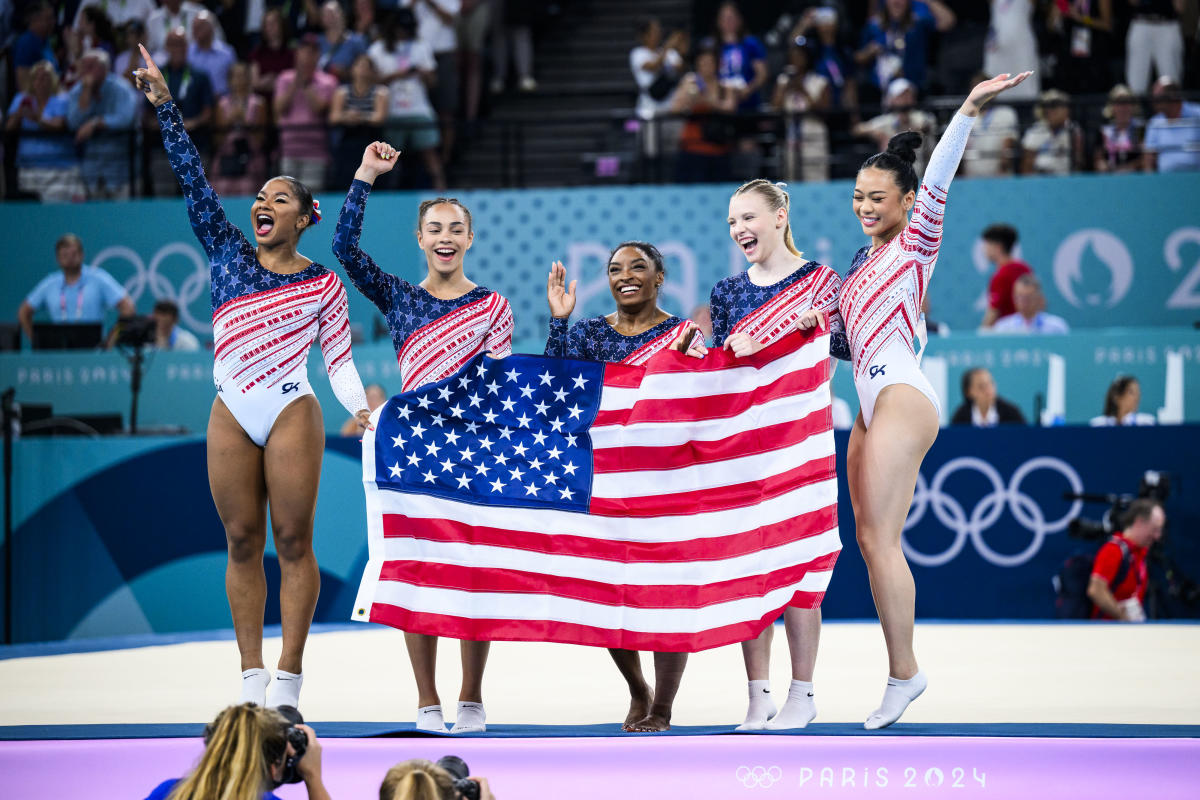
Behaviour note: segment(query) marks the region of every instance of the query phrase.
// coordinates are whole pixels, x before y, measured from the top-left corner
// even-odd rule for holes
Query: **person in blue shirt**
[[[83,197],[83,189],[72,137],[66,132],[68,95],[59,91],[59,79],[52,62],[43,59],[30,67],[27,91],[19,92],[12,100],[5,125],[6,131],[21,132],[17,147],[18,184],[21,191],[34,194],[43,202],[70,202]]]
[[[335,0],[330,0],[321,6],[321,21],[324,32],[320,37],[321,56],[317,68],[336,77],[340,83],[345,84],[350,81],[351,68],[356,58],[367,51],[367,44],[359,33],[347,30],[345,12],[342,6]]]
[[[83,148],[81,171],[89,198],[109,199],[128,196],[130,181],[129,139],[137,113],[137,99],[130,84],[124,79],[110,74],[111,59],[106,51],[94,48],[84,52],[78,63],[80,80],[70,92],[67,114],[68,127],[74,132],[76,144]]]
[[[719,8],[717,18],[717,30],[720,49],[719,75],[722,86],[732,89],[738,102],[738,111],[754,111],[759,109],[763,101],[761,90],[768,78],[765,48],[759,39],[746,33],[742,15],[736,2],[724,2]]]
[[[1200,105],[1184,101],[1179,85],[1169,75],[1158,79],[1152,87],[1152,97],[1157,113],[1150,120],[1146,128],[1144,143],[1143,168],[1148,172],[1200,171]]]
[[[56,256],[60,271],[49,275],[38,283],[22,303],[18,312],[18,320],[26,336],[32,340],[34,314],[40,309],[45,311],[54,323],[103,323],[106,310],[116,307],[121,317],[135,315],[135,307],[126,290],[112,276],[102,269],[83,263],[83,245],[78,236],[67,232],[56,241]]]
[[[855,55],[856,62],[869,72],[871,83],[881,94],[893,79],[900,77],[908,79],[923,91],[927,88],[927,63],[931,36],[936,32],[945,32],[954,27],[956,20],[954,13],[940,0],[885,0],[881,14],[868,20],[862,31],[860,49]]]
[[[30,70],[38,61],[49,60],[56,70],[59,66],[50,43],[50,38],[54,31],[55,15],[52,5],[44,0],[40,0],[29,9],[27,16],[27,29],[17,38],[12,51],[12,62],[16,75],[17,87],[23,90],[28,88],[27,82]]]

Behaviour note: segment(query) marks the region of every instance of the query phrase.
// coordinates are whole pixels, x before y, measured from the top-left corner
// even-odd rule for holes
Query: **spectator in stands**
[[[132,74],[133,70],[143,65],[138,45],[145,40],[145,24],[140,20],[131,20],[122,27],[121,34],[121,39],[125,48],[114,56],[111,68],[114,76],[125,81],[136,90],[135,80]]]
[[[127,82],[109,74],[110,58],[105,50],[95,49],[84,53],[79,63],[79,81],[70,92],[67,113],[68,126],[74,133],[76,145],[83,148],[81,172],[89,199],[107,199],[128,197],[130,181],[130,151],[129,142],[137,112],[137,98]]]
[[[280,130],[279,141],[280,172],[295,178],[308,187],[314,194],[323,190],[326,185],[326,171],[330,162],[330,151],[325,122],[332,97],[337,87],[337,79],[317,69],[320,52],[319,38],[314,34],[305,34],[296,50],[295,68],[281,73],[276,83],[274,95],[274,110]]]
[[[1139,412],[1141,396],[1140,385],[1136,378],[1130,375],[1119,375],[1110,385],[1105,396],[1103,415],[1090,419],[1090,425],[1094,427],[1125,426],[1143,426],[1157,424],[1154,415]]]
[[[1081,129],[1071,118],[1070,97],[1062,91],[1052,89],[1043,92],[1035,109],[1036,122],[1027,130],[1022,138],[1022,153],[1021,174],[1066,175],[1082,169],[1083,141]]]
[[[463,88],[464,109],[463,116],[469,136],[474,136],[483,90],[484,56],[488,34],[492,27],[492,5],[490,0],[464,0],[457,24],[459,71]],[[370,0],[356,0],[356,2],[370,4]],[[372,40],[380,38],[377,34],[372,36]]]
[[[736,135],[736,129],[728,115],[736,110],[737,96],[721,82],[717,71],[718,55],[714,49],[702,49],[695,55],[694,70],[683,78],[673,97],[670,109],[672,114],[690,114],[681,131],[676,166],[676,180],[681,183],[704,182],[719,182],[731,180],[730,156]]]
[[[354,0],[352,11],[353,23],[350,29],[361,38],[364,44],[364,48],[381,35],[381,29],[376,12],[376,5],[374,0]]]
[[[916,107],[917,96],[915,84],[905,78],[895,78],[888,87],[885,99],[886,112],[865,122],[860,123],[853,128],[854,136],[870,138],[876,146],[878,152],[886,151],[889,140],[897,134],[906,131],[915,131],[923,134],[914,167],[921,175],[936,143],[936,118],[931,114]]]
[[[1135,116],[1137,112],[1137,100],[1130,88],[1119,83],[1108,93],[1108,102],[1103,111],[1104,117],[1109,121],[1101,127],[1093,158],[1095,171],[1117,173],[1138,171],[1142,168],[1143,156],[1143,143],[1145,132],[1143,122]]]
[[[1016,258],[1014,253],[1018,238],[1018,232],[1011,225],[996,223],[987,227],[981,234],[985,258],[997,268],[988,285],[988,306],[981,324],[981,328],[990,328],[997,319],[1016,313],[1016,309],[1013,303],[1013,288],[1017,279],[1026,274],[1032,274],[1032,268],[1026,263]]]
[[[385,388],[376,383],[365,386],[365,394],[369,410],[373,412],[387,401],[388,397]],[[351,417],[344,423],[339,432],[342,437],[361,437],[362,427],[356,417]]]
[[[500,94],[504,89],[507,81],[510,53],[517,78],[517,86],[521,92],[532,92],[537,90],[537,82],[534,77],[534,53],[532,39],[532,27],[537,4],[523,0],[492,0],[493,34],[492,40],[493,70],[490,88],[493,94]]]
[[[250,69],[244,62],[237,62],[231,67],[229,75],[230,92],[218,99],[216,107],[216,130],[217,140],[214,175],[211,182],[215,191],[223,198],[256,193],[266,180],[265,127],[267,122],[266,103],[263,98],[251,90]]]
[[[168,32],[181,27],[190,37],[193,22],[198,15],[205,10],[205,6],[192,0],[161,0],[161,6],[153,11],[145,21],[146,31],[146,39],[143,43],[151,53],[156,55],[164,50]],[[225,39],[218,24],[216,27],[218,38]],[[138,41],[130,44],[136,54]]]
[[[82,199],[84,192],[73,142],[67,131],[68,94],[59,91],[59,78],[51,61],[43,60],[32,65],[27,74],[28,91],[17,93],[9,107],[5,127],[6,131],[32,134],[19,136],[16,155],[18,186],[21,191],[34,194],[43,202],[69,202]]]
[[[410,6],[415,16],[418,38],[428,46],[436,61],[436,80],[432,86],[429,98],[437,115],[440,131],[442,162],[449,162],[454,151],[459,89],[457,62],[457,39],[456,24],[461,8],[461,0],[402,0],[401,6]],[[525,7],[533,4],[526,2],[513,2],[505,5]]]
[[[27,28],[16,40],[13,46],[11,60],[15,73],[17,91],[25,91],[29,89],[28,80],[31,68],[40,61],[48,61],[57,74],[59,65],[50,40],[55,28],[55,13],[52,5],[45,0],[40,0],[30,6],[27,12]]]
[[[860,48],[855,55],[855,61],[870,74],[869,82],[881,95],[896,78],[906,78],[922,91],[926,88],[930,41],[935,32],[950,30],[956,23],[955,14],[940,0],[883,0],[883,6],[878,16],[870,18],[861,33]]]
[[[788,55],[789,63],[778,77],[771,105],[785,115],[784,177],[789,181],[802,180],[808,182],[829,181],[829,130],[825,117],[832,105],[832,90],[828,79],[811,69],[816,45],[801,35],[792,41]]]
[[[191,26],[192,41],[187,54],[187,61],[191,66],[208,75],[215,96],[222,96],[228,92],[228,72],[237,59],[232,47],[216,38],[216,20],[213,14],[205,10],[195,16]]]
[[[1113,26],[1112,0],[1057,0],[1047,5],[1047,27],[1051,35],[1054,66],[1052,85],[1070,94],[1086,94],[1112,85],[1109,66]]]
[[[336,140],[332,182],[334,186],[348,186],[352,181],[366,147],[383,137],[383,126],[388,114],[389,102],[389,89],[379,83],[376,69],[369,55],[364,52],[355,59],[350,71],[351,83],[338,87],[333,97],[330,113],[330,124],[334,127]]]
[[[412,11],[400,8],[385,20],[383,38],[371,45],[368,51],[382,82],[389,87],[389,102],[385,138],[393,146],[403,151],[414,150],[420,153],[434,188],[440,191],[446,187],[442,161],[439,149],[439,131],[426,90],[436,79],[436,61],[427,43],[416,38],[416,21]]]
[[[967,143],[962,161],[964,174],[973,177],[987,177],[1011,174],[1014,170],[1017,150],[1020,134],[1018,117],[1014,109],[1004,104],[994,102],[987,104],[976,120],[972,134]],[[981,73],[972,80],[972,86],[984,80],[990,76]],[[1029,79],[1014,88],[1023,88]]]
[[[104,10],[111,21],[111,25],[118,27],[123,26],[132,19],[147,20],[155,8],[155,0],[82,0],[78,6],[73,24],[77,27],[87,8],[97,7]]]
[[[1143,622],[1147,619],[1143,605],[1148,584],[1146,558],[1151,547],[1162,538],[1166,521],[1164,510],[1157,500],[1149,498],[1139,498],[1131,502],[1122,522],[1123,530],[1116,532],[1097,552],[1087,590],[1087,595],[1094,605],[1093,619]]]
[[[63,31],[63,36],[71,62],[76,63],[84,52],[91,49],[101,49],[107,53],[111,59],[117,52],[115,30],[113,21],[102,5],[89,5],[81,7],[74,26]]]
[[[182,117],[184,125],[202,158],[207,159],[212,153],[212,129],[216,97],[208,74],[190,62],[187,33],[181,28],[177,28],[167,34],[165,47],[167,58],[160,68]],[[181,190],[161,142],[161,134],[153,109],[148,106],[144,118],[145,136],[159,146],[151,146],[147,155],[149,176],[154,195],[161,197],[181,195]]]
[[[210,800],[214,798],[261,798],[265,800],[280,800],[270,790],[281,785],[287,756],[295,754],[285,735],[290,724],[277,710],[259,707],[251,702],[225,708],[205,729],[204,738],[205,749],[194,769],[185,778],[167,780],[153,790],[146,800]],[[322,781],[322,747],[313,730],[305,724],[296,724],[308,736],[305,752],[295,763],[296,773],[304,782],[308,800],[329,800],[330,796]]]
[[[180,314],[178,306],[175,302],[165,299],[156,301],[151,315],[155,324],[155,332],[154,347],[160,350],[169,350],[181,352],[193,352],[200,350],[200,342],[194,334],[178,325]]]
[[[413,759],[397,764],[389,769],[381,784],[379,794],[380,800],[455,800],[460,796],[454,785],[454,777],[439,765],[422,759]],[[469,776],[479,784],[478,800],[496,800],[487,779],[482,777]]]
[[[963,401],[951,417],[950,425],[970,425],[974,427],[992,427],[1005,424],[1027,424],[1026,420],[1018,407],[997,394],[995,382],[989,370],[981,366],[967,370],[962,376],[961,385]]]
[[[284,71],[293,69],[295,62],[295,51],[290,42],[290,35],[287,21],[280,8],[268,8],[264,14],[262,24],[262,39],[249,55],[252,85],[255,91],[264,97],[268,105],[272,104],[275,85],[279,77]]]
[[[1032,19],[1037,3],[1033,0],[990,0],[990,20],[988,38],[985,46],[983,70],[989,77],[1004,73],[1016,74],[1038,63],[1037,41]],[[1035,100],[1040,91],[1040,74],[1036,71],[1026,81],[1005,93],[1011,101]],[[978,123],[971,139],[977,138]]]
[[[723,87],[732,94],[738,112],[757,111],[763,104],[762,89],[766,86],[769,79],[765,48],[759,39],[751,35],[745,30],[743,18],[736,2],[723,2],[719,8],[716,21],[717,41],[720,48],[719,79]]]
[[[1013,303],[1016,309],[1016,313],[999,318],[990,330],[996,333],[1063,334],[1069,333],[1069,327],[1063,318],[1045,312],[1045,299],[1040,282],[1033,273],[1020,275],[1013,287]]]
[[[1152,98],[1157,112],[1148,123],[1145,135],[1143,169],[1147,171],[1167,172],[1200,170],[1200,105],[1184,101],[1179,85],[1170,77],[1161,77],[1155,83],[1152,90]]]
[[[638,91],[636,111],[641,119],[650,119],[669,108],[671,96],[684,71],[684,57],[687,51],[687,37],[682,31],[673,31],[665,40],[661,23],[657,18],[648,17],[640,21],[637,28],[638,45],[629,52],[629,63]]]
[[[347,30],[345,12],[337,0],[329,0],[321,6],[321,17],[323,32],[320,38],[321,54],[318,67],[325,72],[332,75],[345,85],[350,79],[351,67],[357,57],[366,52],[367,44],[361,35]]]
[[[1150,86],[1151,65],[1159,77],[1170,77],[1178,83],[1183,81],[1184,41],[1180,25],[1180,18],[1184,10],[1184,0],[1126,0],[1132,11],[1126,39],[1126,79],[1132,91],[1138,95],[1144,95]]]
[[[839,18],[837,9],[827,6],[821,6],[807,9],[791,33],[792,41],[799,36],[805,37],[809,42],[813,42],[813,68],[816,73],[826,78],[829,82],[831,94],[831,107],[851,112],[853,120],[857,121],[857,85],[851,68],[852,59],[839,42],[838,35]]]
[[[106,311],[115,307],[122,318],[136,313],[134,305],[126,290],[105,270],[83,263],[84,249],[78,236],[67,232],[56,241],[55,252],[60,271],[52,273],[38,283],[22,303],[18,311],[18,320],[27,338],[33,340],[33,317],[38,310],[43,310],[54,323],[103,323]]]

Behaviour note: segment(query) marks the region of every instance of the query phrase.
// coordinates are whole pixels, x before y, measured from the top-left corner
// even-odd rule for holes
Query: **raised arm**
[[[376,305],[385,316],[390,312],[399,278],[383,271],[359,246],[367,198],[375,178],[392,169],[398,152],[383,142],[374,142],[366,148],[361,166],[357,171],[338,218],[333,241],[333,252],[358,290]]]
[[[568,342],[569,317],[575,306],[577,281],[572,280],[568,286],[566,279],[566,269],[560,260],[552,264],[547,283],[547,298],[551,316],[549,327],[549,332],[544,354],[548,356],[566,357],[577,354],[571,353]]]
[[[347,410],[365,424],[365,418],[369,416],[368,405],[360,376],[353,361],[348,313],[348,301],[344,287],[336,275],[330,275],[330,280],[322,295],[318,320],[318,337],[331,387],[339,401]]]

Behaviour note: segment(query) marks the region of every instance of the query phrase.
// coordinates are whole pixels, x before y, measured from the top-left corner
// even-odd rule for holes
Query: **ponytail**
[[[379,796],[381,800],[444,800],[455,797],[456,793],[452,776],[442,768],[424,759],[413,759],[395,765],[389,769],[380,786]]]
[[[275,711],[262,708],[252,703],[243,703],[223,710],[205,730],[205,750],[193,772],[177,783],[169,795],[170,800],[201,800],[207,798],[221,798],[225,800],[259,800],[271,787],[271,766],[281,762],[286,752],[286,720]]]
[[[734,192],[734,196],[753,192],[759,195],[765,201],[772,212],[776,212],[782,208],[785,212],[784,244],[790,252],[798,258],[802,258],[803,254],[795,245],[790,227],[790,198],[787,192],[785,183],[776,183],[760,178],[745,183]]]

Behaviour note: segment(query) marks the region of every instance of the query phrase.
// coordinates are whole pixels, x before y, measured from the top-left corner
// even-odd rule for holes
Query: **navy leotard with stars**
[[[551,318],[549,334],[544,355],[619,363],[643,346],[670,331],[682,322],[680,318],[673,316],[637,335],[627,336],[620,333],[602,316],[581,320],[568,328],[568,319]]]

